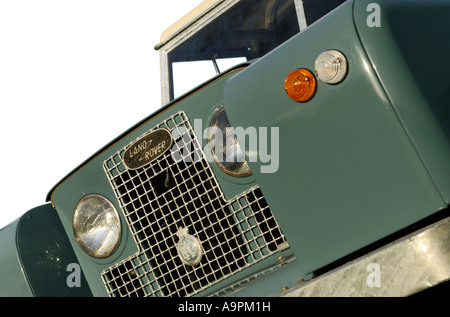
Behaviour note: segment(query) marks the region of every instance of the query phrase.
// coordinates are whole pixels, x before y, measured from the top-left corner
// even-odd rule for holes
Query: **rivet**
[[[279,256],[277,260],[278,264],[279,263],[283,262],[286,258],[286,256]]]

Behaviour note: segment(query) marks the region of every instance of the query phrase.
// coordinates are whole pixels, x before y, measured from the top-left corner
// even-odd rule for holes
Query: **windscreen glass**
[[[299,32],[299,19],[303,19],[309,25],[345,1],[343,0],[242,0],[232,7],[185,41],[168,55],[169,67],[170,94],[173,99],[218,74],[240,63],[258,58],[266,54]]]

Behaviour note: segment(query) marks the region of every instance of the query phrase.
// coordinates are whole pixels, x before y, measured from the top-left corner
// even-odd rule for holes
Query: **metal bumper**
[[[291,297],[326,296],[344,297],[371,296],[380,296],[393,297],[408,296],[437,285],[450,279],[450,217],[449,217],[391,243],[325,274],[285,291],[281,296]]]

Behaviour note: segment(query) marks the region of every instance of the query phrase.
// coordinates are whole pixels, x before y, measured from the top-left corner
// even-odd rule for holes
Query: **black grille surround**
[[[104,162],[104,169],[124,214],[125,218],[139,251],[135,254],[103,271],[101,275],[109,296],[191,296],[279,251],[288,248],[285,238],[278,225],[258,186],[253,187],[229,201],[226,200],[185,113],[178,112],[152,129],[148,133],[160,128],[169,129],[174,137],[173,147],[153,162],[137,170],[130,170],[122,163],[123,154],[130,145],[116,153]],[[189,233],[200,241],[203,253],[200,263],[192,266],[182,262],[177,249],[179,228],[187,228]],[[173,151],[180,154],[177,159],[172,155]]]

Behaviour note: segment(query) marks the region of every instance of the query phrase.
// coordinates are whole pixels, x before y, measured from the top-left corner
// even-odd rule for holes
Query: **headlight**
[[[121,236],[121,225],[119,215],[113,204],[103,196],[95,194],[84,196],[78,203],[75,209],[73,217],[73,230],[75,235],[75,239],[83,250],[89,255],[98,258],[105,258],[111,255],[117,248],[119,244]]]
[[[208,138],[210,148],[213,159],[218,167],[227,174],[236,177],[243,177],[251,175],[252,173],[245,159],[245,156],[240,147],[231,129],[226,129],[231,127],[226,114],[225,109],[221,109],[214,117],[211,121]],[[220,131],[222,133],[216,133],[216,131]]]

